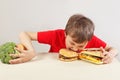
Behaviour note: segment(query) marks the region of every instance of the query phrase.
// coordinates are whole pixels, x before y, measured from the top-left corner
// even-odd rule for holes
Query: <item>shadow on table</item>
[[[36,57],[34,58],[33,59],[31,62],[36,61],[43,60],[47,58],[49,58],[57,60],[58,58],[58,53],[53,53],[41,52],[42,53],[37,53]]]

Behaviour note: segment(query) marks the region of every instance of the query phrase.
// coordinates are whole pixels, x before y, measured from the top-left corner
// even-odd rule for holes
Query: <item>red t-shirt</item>
[[[48,31],[40,32],[37,33],[37,39],[39,43],[49,44],[50,46],[50,51],[48,52],[60,52],[58,51],[62,48],[66,48],[65,41],[65,34],[64,30],[60,29],[56,29],[58,30],[52,30]],[[90,40],[86,46],[86,48],[96,48],[103,47],[103,49],[106,45],[106,43],[98,38],[94,35],[91,40]]]

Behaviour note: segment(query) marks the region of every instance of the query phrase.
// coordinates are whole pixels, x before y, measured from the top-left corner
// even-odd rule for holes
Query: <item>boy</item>
[[[20,34],[20,38],[21,42],[26,48],[28,50],[21,50],[17,49],[22,53],[20,54],[11,54],[11,56],[19,57],[16,59],[8,61],[12,64],[22,63],[25,62],[30,61],[34,56],[35,58],[35,53],[36,53],[32,45],[32,41],[38,41],[40,43],[49,44],[51,47],[49,52],[60,52],[58,51],[62,48],[66,48],[73,51],[79,52],[79,51],[84,49],[85,48],[101,48],[101,49],[103,52],[103,57],[104,55],[103,62],[106,63],[110,63],[117,53],[117,50],[111,47],[103,41],[95,36],[94,33],[94,25],[92,21],[88,18],[84,16],[79,14],[74,14],[76,15],[71,16],[67,23],[65,30],[60,29],[56,30],[45,31],[41,32],[23,32]]]

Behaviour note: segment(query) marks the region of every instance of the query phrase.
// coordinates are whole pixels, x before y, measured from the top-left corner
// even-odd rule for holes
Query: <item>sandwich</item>
[[[60,49],[59,54],[59,59],[62,61],[67,61],[65,62],[73,61],[78,59],[78,53],[75,52],[67,49]]]
[[[102,52],[99,48],[89,48],[91,49],[86,49],[80,52],[79,56],[78,54],[78,59],[84,60],[90,62],[97,64],[103,64],[102,59],[103,59]]]

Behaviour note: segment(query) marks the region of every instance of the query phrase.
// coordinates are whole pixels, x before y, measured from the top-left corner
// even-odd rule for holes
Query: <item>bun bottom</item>
[[[62,61],[69,62],[74,61],[78,59],[76,56],[75,58],[67,59],[60,58],[58,59]]]

